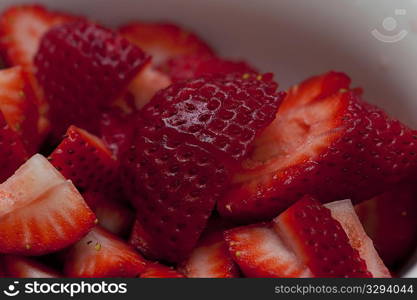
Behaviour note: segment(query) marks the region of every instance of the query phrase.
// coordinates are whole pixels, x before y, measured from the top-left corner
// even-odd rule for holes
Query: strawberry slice
[[[184,278],[185,276],[172,268],[158,263],[148,263],[145,269],[141,275],[140,274],[140,278]]]
[[[67,257],[65,264],[65,274],[71,277],[93,277],[100,278],[123,277],[136,277],[144,271],[146,263],[142,257],[116,236],[96,225],[91,231],[68,250]]]
[[[332,218],[338,221],[349,238],[349,242],[352,247],[357,250],[360,256],[365,262],[368,270],[372,275],[372,277],[385,278],[390,278],[391,274],[379,256],[374,247],[372,240],[367,235],[358,217],[350,200],[343,200],[329,203],[324,206],[330,210]]]
[[[2,264],[8,277],[17,278],[57,278],[62,277],[59,273],[44,265],[40,263],[35,260],[25,257],[21,256],[9,255],[4,255],[1,259]]]
[[[48,127],[48,123],[46,116],[48,106],[46,101],[35,77],[33,60],[37,51],[42,37],[48,30],[54,26],[74,21],[77,17],[47,10],[43,7],[38,5],[22,5],[10,7],[0,17],[0,50],[2,57],[8,66],[21,66],[27,75],[31,85],[36,94],[35,100],[39,110],[40,119],[38,125],[39,133],[44,135]]]
[[[229,252],[226,244],[223,238],[223,232],[213,232],[202,237],[187,260],[181,264],[181,271],[189,278],[230,278],[239,277],[239,272]]]
[[[160,67],[161,71],[169,75],[172,81],[175,82],[200,77],[207,74],[218,74],[241,73],[258,73],[256,70],[244,61],[235,61],[222,59],[214,56],[188,55],[186,56],[175,57],[171,59],[164,65]]]
[[[253,76],[234,75],[202,78],[175,84],[157,94],[149,104],[144,107],[136,123],[136,130],[133,144],[129,151],[123,158],[124,162],[125,190],[138,211],[138,219],[143,229],[151,239],[148,243],[155,259],[176,262],[184,260],[194,247],[217,200],[223,192],[228,183],[228,174],[247,154],[256,135],[271,122],[282,99],[282,94],[277,92],[277,85],[269,75]]]
[[[74,126],[70,126],[64,139],[58,147],[54,150],[49,159],[52,164],[68,179],[72,180],[75,186],[83,190],[88,190],[98,191],[103,189],[110,190],[115,189],[117,184],[118,164],[116,160],[111,153],[100,139],[84,130]]]
[[[397,271],[412,254],[417,245],[417,189],[414,183],[403,182],[383,194],[366,201],[356,206],[355,209],[367,233],[371,238],[379,254],[386,265],[392,270]]]
[[[23,144],[18,135],[15,131],[10,128],[6,121],[2,112],[0,110],[0,167],[0,182],[2,182],[12,175],[17,170],[20,165],[24,163],[28,156]]]
[[[82,195],[89,206],[94,212],[98,220],[99,224],[105,229],[116,235],[121,236],[125,236],[131,229],[133,224],[134,218],[134,214],[132,209],[120,201],[102,193],[88,191]]]
[[[39,136],[37,127],[38,121],[38,112],[36,104],[36,98],[32,90],[28,77],[20,66],[7,69],[0,70],[0,109],[11,129],[18,133],[19,136],[30,153],[36,152],[39,142]]]
[[[366,263],[361,257],[359,252],[351,246],[349,238],[341,225],[337,220],[333,218],[330,210],[320,204],[321,203],[309,196],[305,196],[302,200],[298,201],[275,219],[275,230],[294,251],[296,254],[311,271],[315,277],[373,277],[368,269]]]
[[[16,173],[0,186],[0,252],[9,254],[40,255],[59,250],[73,243],[86,234],[95,223],[95,216],[88,207],[81,196],[71,182],[67,181],[43,156],[37,154],[30,159],[16,171]]]
[[[298,86],[292,88],[280,108],[276,120],[255,140],[255,148],[251,157],[242,164],[243,170],[234,176],[232,188],[220,202],[218,208],[221,215],[246,221],[271,218],[288,207],[304,195],[309,194],[324,202],[350,198],[355,203],[368,199],[382,192],[390,186],[409,176],[417,166],[417,132],[410,129],[398,121],[390,119],[383,111],[362,101],[357,90],[347,90],[349,80],[345,74],[331,72],[324,75],[310,79]]]
[[[239,266],[242,271],[247,277],[268,278],[295,277],[311,277],[311,272],[296,256],[279,237],[269,225],[265,224],[255,224],[253,225],[239,227],[229,230],[224,233],[224,237],[228,245],[228,248],[234,260]]]
[[[35,58],[35,65],[37,69],[36,76],[44,90],[50,107],[50,114],[55,136],[58,137],[72,124],[95,133],[98,131],[98,118],[92,117],[114,101],[126,91],[129,84],[147,62],[149,58],[138,48],[114,32],[95,24],[80,21],[54,27],[43,36],[40,46]]]

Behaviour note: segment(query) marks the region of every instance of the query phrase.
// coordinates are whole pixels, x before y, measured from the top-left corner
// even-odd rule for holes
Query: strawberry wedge
[[[33,259],[22,256],[8,255],[4,255],[0,260],[6,273],[8,277],[17,278],[57,278],[62,277],[58,272],[40,263]]]
[[[140,276],[140,278],[184,278],[185,276],[172,268],[161,264],[159,263],[148,263],[146,266],[145,270],[143,272]]]

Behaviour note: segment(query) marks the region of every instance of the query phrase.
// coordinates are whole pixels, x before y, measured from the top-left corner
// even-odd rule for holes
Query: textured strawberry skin
[[[172,58],[165,64],[160,67],[161,71],[169,75],[173,82],[196,78],[209,74],[250,73],[258,73],[255,69],[243,61],[234,61],[226,60],[213,56],[189,55],[187,56],[183,56]]]
[[[279,232],[284,232],[288,240],[290,240],[296,250],[302,259],[316,277],[373,277],[367,269],[366,264],[360,256],[357,250],[353,249],[349,243],[349,239],[339,222],[332,218],[330,210],[320,204],[321,203],[309,196],[305,196],[304,198],[297,202],[278,217],[275,221]]]
[[[56,136],[62,134],[70,124],[74,124],[97,134],[98,118],[92,117],[102,108],[115,100],[126,90],[129,83],[146,63],[149,58],[138,48],[113,32],[98,25],[80,21],[55,27],[46,33],[42,39],[41,44],[35,59],[35,64],[37,68],[37,78],[44,90],[47,99],[50,105],[50,115]]]
[[[361,202],[381,193],[394,184],[410,176],[417,166],[417,132],[410,129],[398,121],[391,119],[381,110],[362,101],[356,90],[349,91],[341,90],[333,95],[328,96],[330,89],[324,92],[324,96],[316,98],[310,101],[320,101],[324,97],[332,97],[329,101],[339,101],[338,113],[332,121],[335,130],[333,136],[329,138],[328,146],[320,150],[320,154],[266,175],[260,172],[259,177],[249,181],[236,183],[218,205],[219,212],[224,216],[246,221],[270,218],[287,208],[302,196],[308,194],[312,195],[324,203],[342,199],[350,199],[355,203]],[[284,101],[281,108],[285,108],[288,104]]]

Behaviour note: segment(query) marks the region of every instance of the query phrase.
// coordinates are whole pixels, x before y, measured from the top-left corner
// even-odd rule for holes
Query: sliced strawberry
[[[145,269],[141,275],[140,274],[140,278],[184,278],[185,276],[172,268],[158,263],[148,263]]]
[[[69,245],[85,235],[95,222],[95,216],[88,207],[81,196],[71,182],[67,182],[57,170],[42,156],[38,154],[30,159],[16,171],[16,173],[0,186],[0,205],[1,209],[0,220],[0,253],[31,255],[40,255],[59,250]]]
[[[390,269],[397,270],[402,267],[404,262],[410,257],[417,245],[417,189],[414,183],[402,183],[383,194],[360,204],[355,207],[359,217],[363,224],[366,232],[371,238],[377,250],[384,262]]]
[[[144,271],[146,263],[142,257],[116,236],[96,225],[91,231],[68,250],[67,257],[65,264],[65,274],[71,277],[96,277],[100,278],[121,277],[136,277]]]
[[[19,6],[14,6],[6,10],[0,17],[0,50],[3,58],[8,66],[16,66],[20,65],[26,73],[33,89],[36,94],[36,100],[41,118],[40,117],[38,127],[40,134],[44,134],[48,126],[46,116],[48,106],[41,90],[35,77],[33,61],[43,35],[52,27],[61,24],[71,22],[77,19],[76,17],[67,15],[61,13],[48,11],[44,7],[37,5],[21,5]]]
[[[247,155],[251,142],[260,131],[271,122],[282,98],[282,94],[276,92],[277,85],[269,75],[245,77],[235,75],[203,78],[175,84],[157,94],[149,104],[144,107],[136,123],[136,131],[133,145],[124,159],[124,167],[126,190],[132,202],[138,210],[138,219],[142,227],[152,241],[148,241],[156,259],[177,262],[185,259],[195,245],[211,213],[216,200],[220,197],[228,183],[228,173]]]
[[[311,271],[315,277],[372,277],[372,274],[368,271],[366,263],[361,257],[358,251],[351,246],[349,238],[340,223],[332,217],[330,210],[322,205],[316,200],[309,196],[305,196],[303,199],[297,202],[275,219],[275,230],[294,251],[296,254]]]
[[[39,142],[39,135],[37,127],[38,121],[38,111],[35,102],[35,96],[33,92],[27,76],[21,67],[19,66],[8,69],[0,70],[0,109],[11,129],[16,131],[30,153],[36,152]]]
[[[200,77],[207,74],[211,74],[248,73],[258,73],[256,70],[244,61],[236,61],[226,60],[213,56],[189,55],[187,56],[176,57],[170,60],[164,65],[160,67],[161,71],[169,75],[169,76],[173,82]]]
[[[117,187],[118,164],[112,154],[99,138],[75,126],[71,126],[68,130],[64,139],[51,155],[49,159],[52,164],[68,179],[72,180],[75,186],[84,190],[88,189],[96,191],[103,189],[110,190]]]
[[[182,263],[181,269],[186,276],[190,278],[230,278],[239,277],[239,272],[228,250],[227,245],[224,240],[222,232],[216,232],[203,236],[193,250],[190,256],[186,261]]]
[[[105,229],[116,235],[121,236],[125,236],[130,230],[133,224],[134,219],[134,215],[133,210],[121,201],[121,199],[115,199],[103,193],[88,191],[82,195],[89,206],[94,212],[97,218],[100,225]]]
[[[103,108],[109,105],[125,92],[129,84],[147,62],[148,58],[141,50],[114,32],[95,24],[81,21],[54,27],[43,36],[39,49],[35,58],[35,64],[37,68],[37,78],[43,88],[50,107],[50,115],[55,135],[57,137],[65,131],[69,125],[73,124],[94,133],[98,131],[98,118],[93,117]]]
[[[58,278],[62,276],[59,273],[44,265],[40,263],[35,260],[25,257],[21,256],[9,255],[5,255],[0,259],[3,265],[6,273],[8,277],[17,278]]]
[[[217,206],[222,215],[246,221],[270,218],[285,209],[304,195],[310,194],[325,202],[348,198],[357,203],[382,192],[391,185],[407,177],[417,166],[417,132],[411,130],[397,120],[392,120],[382,111],[361,100],[357,90],[346,90],[349,80],[344,74],[331,72],[324,75],[308,80],[300,85],[292,88],[280,108],[275,120],[255,142],[255,148],[250,159],[246,160],[242,165],[244,170],[234,176],[232,188]]]
[[[336,201],[327,204],[324,206],[330,210],[332,218],[338,221],[348,236],[350,245],[357,250],[360,256],[365,262],[368,270],[372,275],[374,277],[391,277],[391,274],[379,256],[374,247],[372,240],[367,236],[350,200],[344,200],[340,201]]]
[[[268,224],[255,224],[252,225],[234,228],[225,232],[224,237],[228,245],[228,248],[234,260],[239,266],[241,270],[247,277],[266,278],[306,277],[311,277],[312,275],[309,269],[296,256],[280,238]]]
[[[23,144],[18,135],[15,131],[10,128],[5,119],[2,112],[0,110],[0,182],[2,182],[12,175],[17,170],[20,165],[24,163],[28,156]]]
[[[152,55],[152,62],[154,66],[160,65],[169,59],[175,57],[188,54],[211,55],[214,53],[209,46],[195,34],[173,24],[163,23],[152,23],[134,22],[123,26],[118,30],[121,34],[146,52]]]

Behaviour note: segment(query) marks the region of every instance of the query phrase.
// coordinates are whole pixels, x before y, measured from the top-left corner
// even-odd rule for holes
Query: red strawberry
[[[4,255],[1,259],[2,264],[8,277],[17,278],[56,278],[61,277],[57,272],[42,264],[32,259],[25,257],[21,256],[9,255]]]
[[[94,212],[97,218],[100,225],[107,230],[119,236],[123,236],[128,233],[132,226],[134,219],[134,214],[132,209],[128,207],[121,201],[123,199],[114,199],[103,193],[94,192],[88,191],[82,195],[89,206]]]
[[[17,170],[20,165],[24,163],[27,158],[27,153],[21,140],[16,132],[10,128],[5,119],[3,115],[0,110],[0,182],[4,181],[9,177]]]
[[[395,270],[402,266],[404,262],[408,259],[416,247],[417,243],[417,189],[414,183],[402,183],[383,194],[360,204],[355,207],[359,217],[363,224],[366,231],[373,241],[378,252],[386,265]]]
[[[235,75],[203,78],[175,84],[157,94],[149,104],[144,107],[137,122],[134,143],[124,159],[126,191],[138,210],[138,218],[144,230],[152,239],[148,243],[155,258],[176,262],[185,259],[195,245],[211,213],[216,200],[220,197],[228,183],[227,173],[245,157],[255,136],[271,122],[280,103],[283,94],[276,92],[277,84],[267,75],[258,77]]]
[[[100,278],[121,277],[136,277],[144,271],[146,263],[145,260],[125,243],[114,235],[103,229],[97,226],[68,250],[67,257],[65,264],[65,274],[71,277],[96,277]]]
[[[310,79],[298,86],[292,88],[280,108],[275,120],[255,142],[255,148],[250,159],[243,163],[244,170],[234,176],[232,188],[217,206],[222,215],[247,221],[272,217],[289,206],[305,194],[310,194],[325,202],[348,198],[357,203],[384,191],[387,187],[407,177],[417,166],[417,132],[411,130],[398,121],[389,119],[383,111],[362,101],[356,90],[348,91],[349,79],[342,73],[331,72],[324,75]]]
[[[283,213],[275,220],[275,229],[291,247],[316,277],[372,277],[372,274],[368,271],[366,263],[360,256],[359,252],[350,245],[350,241],[341,224],[332,217],[330,210],[323,206],[316,200],[307,195],[301,200],[297,202]]]
[[[66,181],[60,173],[42,156],[37,154],[30,159],[16,171],[16,173],[0,186],[0,252],[4,253],[28,255],[40,255],[59,250],[73,243],[86,234],[95,223],[95,216],[88,207],[81,196],[71,182]]]
[[[168,74],[173,82],[189,79],[200,77],[207,74],[218,74],[241,73],[256,73],[258,72],[244,61],[236,61],[226,60],[213,56],[189,55],[187,56],[176,57],[168,61],[165,65],[161,66],[161,71]]]
[[[55,27],[46,33],[42,39],[38,52],[35,58],[35,64],[37,68],[37,78],[44,89],[46,97],[50,105],[50,116],[54,128],[55,136],[59,136],[72,124],[79,126],[94,133],[98,132],[98,118],[93,118],[102,108],[108,106],[126,91],[129,84],[147,62],[148,58],[141,50],[117,34],[101,26],[85,22],[75,22]]]
[[[193,33],[173,24],[161,23],[147,23],[135,22],[123,26],[118,30],[121,34],[146,52],[152,55],[152,62],[154,66],[160,65],[169,59],[175,57],[188,54],[211,55],[214,53],[206,43]]]
[[[250,226],[239,227],[226,231],[224,235],[226,241],[230,252],[233,258],[239,266],[243,273],[248,277],[270,278],[289,277],[311,277],[311,273],[308,269],[283,242],[270,226],[263,224],[248,225]]]
[[[72,180],[75,186],[84,190],[88,189],[96,191],[103,189],[110,190],[117,187],[118,164],[112,154],[99,138],[75,126],[70,126],[64,139],[61,143],[50,156],[50,162],[68,179]]]
[[[181,269],[186,276],[190,278],[228,278],[239,277],[239,272],[234,262],[231,257],[226,244],[223,238],[223,232],[215,232],[210,234],[203,236],[193,250],[190,256],[186,261],[182,263]]]
[[[172,268],[158,263],[148,263],[144,271],[143,272],[140,276],[140,278],[184,278],[185,276]]]
[[[51,27],[61,24],[71,22],[78,18],[71,16],[56,12],[49,11],[38,5],[21,5],[19,6],[14,6],[5,11],[0,17],[0,50],[3,58],[8,66],[16,66],[20,65],[27,74],[28,78],[35,93],[40,116],[38,128],[40,134],[45,134],[45,131],[48,127],[46,116],[48,106],[41,90],[35,77],[33,60],[38,49],[42,37]]]
[[[155,246],[150,243],[152,243],[152,239],[151,238],[142,226],[140,222],[136,219],[133,226],[130,236],[129,240],[129,244],[139,251],[141,253],[147,258],[151,259],[155,259],[158,252],[158,250]]]
[[[27,76],[21,67],[19,66],[8,69],[0,70],[0,109],[11,129],[17,132],[27,148],[31,153],[36,152],[39,142],[39,136],[37,127],[38,119],[38,111],[35,102],[35,96],[32,90]]]

